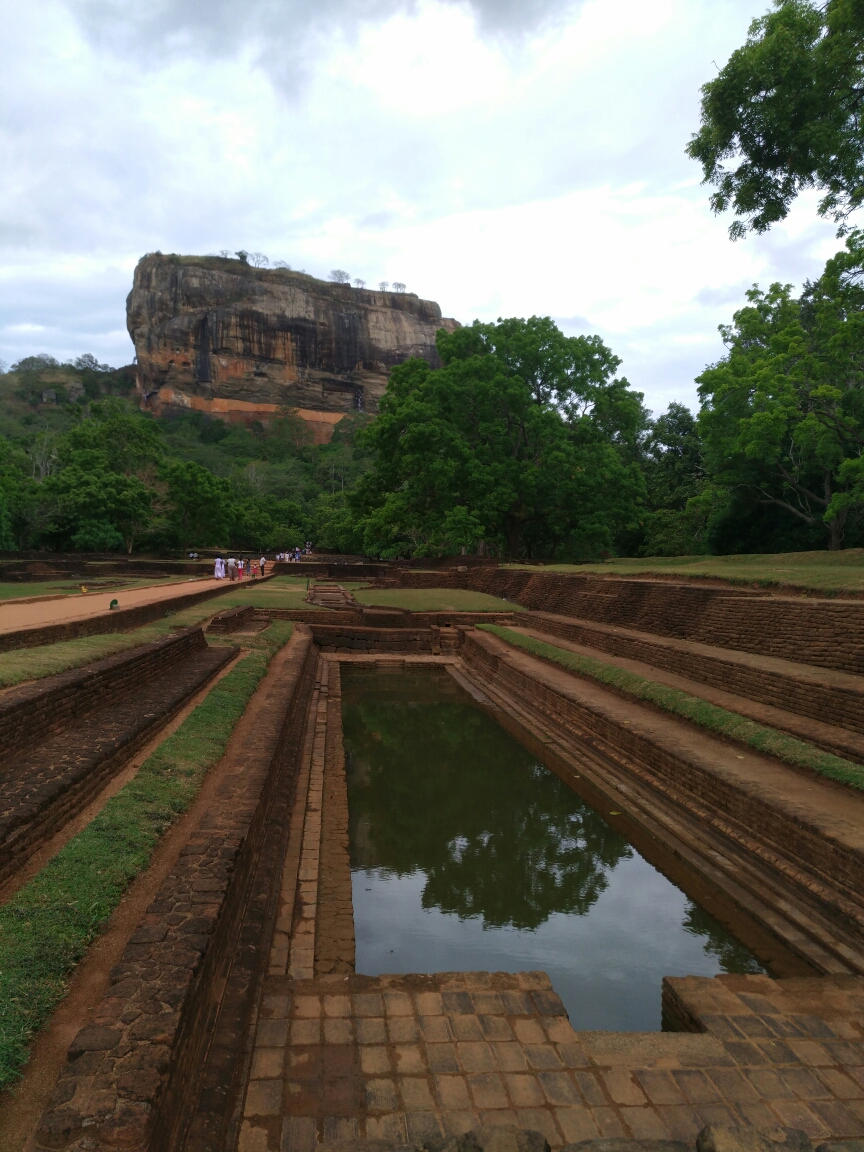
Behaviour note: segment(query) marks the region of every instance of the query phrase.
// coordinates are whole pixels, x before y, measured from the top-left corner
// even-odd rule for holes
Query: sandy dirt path
[[[124,609],[172,599],[214,587],[224,588],[226,581],[209,578],[195,578],[170,585],[158,585],[125,590],[104,591],[104,593],[71,595],[60,600],[23,604],[8,601],[0,604],[0,633],[94,617],[109,612],[112,599],[118,601],[117,608]],[[251,580],[234,583],[236,588],[252,585]]]

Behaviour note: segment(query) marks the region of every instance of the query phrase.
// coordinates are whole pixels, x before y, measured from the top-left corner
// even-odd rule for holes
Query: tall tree
[[[619,363],[597,338],[566,338],[547,317],[475,325],[437,336],[443,369],[433,371],[425,361],[412,359],[394,370],[377,419],[361,436],[374,455],[374,467],[363,476],[350,502],[362,521],[366,551],[378,555],[427,554],[491,546],[509,557],[553,555],[558,552],[593,554],[611,545],[617,529],[632,520],[643,491],[639,468],[625,460],[624,446],[645,419],[640,396],[613,375]]]
[[[184,549],[192,543],[203,546],[224,544],[232,519],[229,484],[197,463],[170,459],[162,468],[161,477],[168,489],[168,521],[178,543]]]
[[[643,446],[644,456],[642,465],[646,482],[648,506],[655,510],[683,511],[690,499],[699,493],[704,476],[701,441],[696,418],[686,406],[672,401],[665,412],[651,424]]]
[[[819,213],[842,224],[864,201],[864,10],[861,0],[774,0],[774,10],[751,23],[746,44],[734,52],[717,77],[702,87],[702,126],[686,150],[703,165],[705,181],[715,187],[710,203],[717,213],[732,207],[737,216],[729,231],[734,239],[751,230],[762,233],[786,216],[795,197],[807,187],[823,190]]]
[[[777,506],[808,527],[822,526],[832,550],[841,547],[849,522],[864,510],[864,284],[864,233],[853,232],[844,250],[828,262],[822,276],[796,299],[789,285],[774,284],[766,293],[755,287],[748,292],[749,305],[735,313],[733,324],[721,329],[729,353],[698,378],[702,406],[699,421],[705,444],[707,467],[714,481],[730,489],[747,490],[758,504]]]

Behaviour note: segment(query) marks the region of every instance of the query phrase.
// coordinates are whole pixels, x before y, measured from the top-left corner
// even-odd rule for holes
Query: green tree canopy
[[[748,293],[749,305],[736,313],[732,325],[721,329],[729,353],[698,378],[702,407],[699,422],[705,445],[706,463],[714,483],[749,492],[757,503],[777,506],[808,526],[822,525],[832,549],[840,548],[851,519],[860,515],[864,501],[864,233],[853,232],[844,250],[828,262],[822,276],[796,299],[788,285],[773,284],[766,293],[755,287]]]
[[[649,504],[652,508],[683,511],[690,499],[698,494],[701,489],[704,473],[702,458],[702,446],[696,419],[686,406],[672,401],[665,413],[652,422],[643,445],[643,465]]]
[[[123,546],[130,554],[137,539],[149,527],[154,499],[153,490],[137,478],[113,471],[109,468],[106,454],[95,450],[77,450],[74,461],[44,481],[40,495],[53,503],[53,533],[61,538],[69,536],[76,547],[91,550],[113,550]]]
[[[774,10],[751,23],[746,44],[734,52],[717,77],[702,87],[702,126],[686,150],[702,164],[706,182],[715,186],[710,202],[716,213],[732,207],[738,217],[729,230],[734,239],[751,230],[761,233],[786,216],[798,192],[813,187],[824,191],[819,213],[841,223],[864,202],[864,7],[859,0],[774,0]]]
[[[394,369],[377,419],[361,436],[374,461],[350,499],[362,527],[365,551],[373,555],[431,554],[489,545],[510,557],[593,553],[610,546],[615,532],[633,519],[644,489],[638,467],[626,460],[627,445],[635,441],[646,419],[640,396],[613,375],[620,363],[597,337],[566,338],[547,317],[462,327],[451,334],[438,332],[438,349],[444,367],[435,371],[423,360],[411,360]]]
[[[181,547],[185,549],[193,542],[206,546],[223,544],[226,540],[232,519],[229,484],[194,461],[169,460],[163,467],[161,477],[168,488],[168,522]]]

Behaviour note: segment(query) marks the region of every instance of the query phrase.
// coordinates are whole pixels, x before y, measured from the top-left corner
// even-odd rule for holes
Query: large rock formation
[[[235,259],[155,254],[140,259],[127,302],[127,326],[137,354],[138,387],[144,404],[158,414],[175,407],[211,413],[225,419],[266,420],[288,407],[308,422],[316,442],[327,442],[341,417],[352,411],[376,412],[392,366],[416,355],[438,364],[434,338],[439,327],[452,331],[457,321],[442,318],[439,305],[408,293],[375,292],[322,281],[285,269],[261,270]]]

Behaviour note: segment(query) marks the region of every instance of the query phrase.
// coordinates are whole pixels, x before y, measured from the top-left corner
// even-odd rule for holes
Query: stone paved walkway
[[[769,1132],[782,1126],[802,1127],[813,1139],[864,1135],[864,979],[851,978],[774,981],[762,976],[667,980],[663,995],[668,1008],[698,1032],[640,1033],[575,1033],[561,1003],[544,973],[480,973],[380,977],[336,976],[309,981],[267,980],[239,1142],[239,1152],[313,1152],[318,1141],[359,1137],[415,1142],[480,1126],[511,1124],[544,1132],[552,1147],[601,1135],[693,1140],[704,1124],[750,1124]]]

